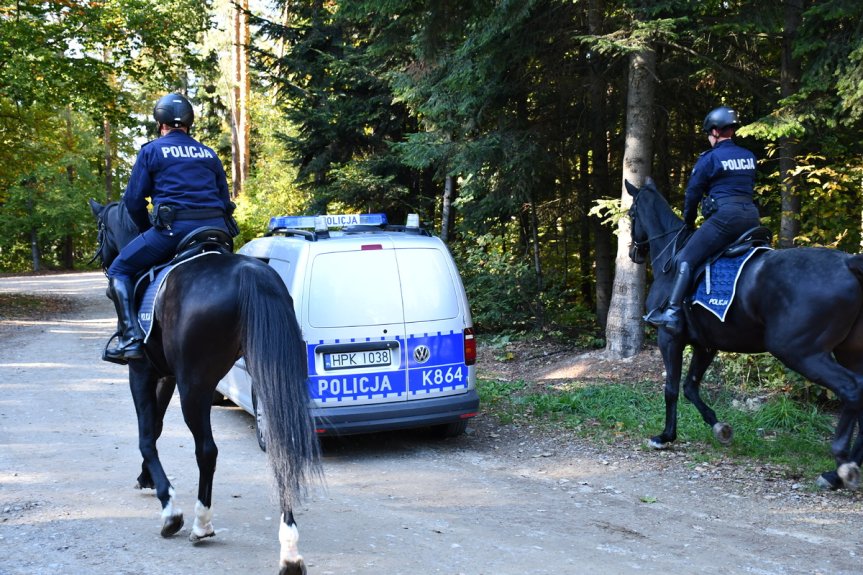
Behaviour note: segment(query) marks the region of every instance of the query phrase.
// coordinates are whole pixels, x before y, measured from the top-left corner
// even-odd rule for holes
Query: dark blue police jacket
[[[123,199],[129,213],[141,232],[151,227],[147,212],[147,197],[153,205],[170,204],[180,210],[193,209],[219,209],[227,212],[230,200],[224,167],[214,151],[196,140],[181,130],[173,130],[167,134],[142,146],[135,163]]]
[[[730,139],[718,143],[700,156],[694,167],[685,192],[684,211],[684,221],[688,224],[693,224],[696,219],[698,204],[706,194],[717,200],[738,197],[742,200],[752,200],[756,174],[756,159],[753,153],[746,149],[737,145]]]

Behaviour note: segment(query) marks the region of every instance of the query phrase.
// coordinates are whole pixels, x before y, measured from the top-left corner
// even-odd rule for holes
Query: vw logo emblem
[[[414,358],[417,363],[422,364],[426,363],[430,358],[431,353],[429,348],[425,345],[418,345],[415,349],[413,354]]]

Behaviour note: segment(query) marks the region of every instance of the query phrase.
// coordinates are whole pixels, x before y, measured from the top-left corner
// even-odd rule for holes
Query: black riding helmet
[[[737,128],[740,124],[737,112],[731,108],[722,106],[710,111],[705,118],[703,125],[703,132],[710,133],[712,129],[722,130],[729,127]]]
[[[154,105],[153,115],[156,122],[174,127],[182,127],[191,128],[194,120],[194,113],[193,108],[189,100],[182,95],[177,93],[172,93],[164,96]]]

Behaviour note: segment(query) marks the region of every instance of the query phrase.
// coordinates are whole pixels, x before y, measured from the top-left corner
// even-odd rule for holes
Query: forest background
[[[737,139],[760,159],[757,197],[765,225],[774,231],[777,246],[824,245],[858,253],[863,239],[863,159],[860,138],[863,116],[863,4],[857,0],[518,0],[331,0],[255,2],[219,0],[21,0],[0,2],[0,272],[85,268],[96,249],[96,230],[86,200],[115,201],[121,194],[140,144],[156,136],[151,107],[159,96],[174,90],[187,94],[196,106],[195,137],[216,149],[228,169],[244,241],[264,234],[270,215],[384,211],[397,224],[412,212],[451,246],[469,293],[474,319],[481,331],[526,330],[566,334],[625,356],[638,351],[645,335],[641,320],[647,271],[626,258],[629,236],[623,178],[640,183],[649,175],[677,208],[693,163],[709,145],[700,130],[705,113],[720,104],[735,107],[745,124]]]

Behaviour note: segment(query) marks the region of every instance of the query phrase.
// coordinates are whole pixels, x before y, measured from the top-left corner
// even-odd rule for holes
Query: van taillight
[[[384,247],[380,244],[365,244],[361,245],[361,251],[374,250],[380,250]]]
[[[464,347],[465,365],[474,365],[477,357],[476,340],[473,328],[465,328],[464,333]]]

